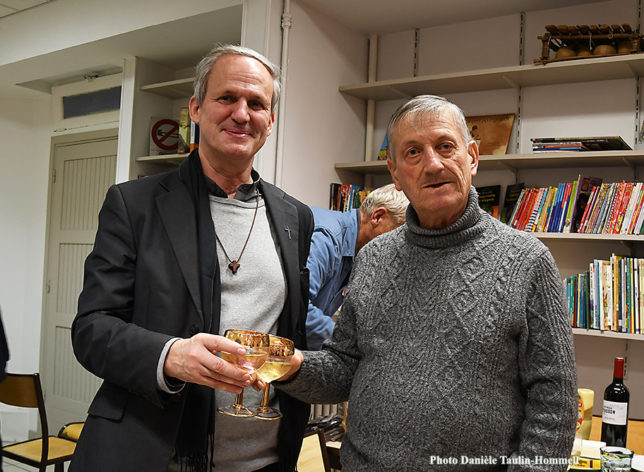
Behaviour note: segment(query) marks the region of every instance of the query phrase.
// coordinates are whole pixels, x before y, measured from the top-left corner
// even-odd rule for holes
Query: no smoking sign
[[[178,135],[179,125],[177,121],[170,119],[157,119],[153,121],[151,129],[150,154],[154,154],[155,149],[160,153],[177,152],[179,133]]]

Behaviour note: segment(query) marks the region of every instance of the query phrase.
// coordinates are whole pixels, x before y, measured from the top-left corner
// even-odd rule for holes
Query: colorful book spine
[[[580,217],[580,219],[576,228],[576,232],[580,233],[584,233],[587,225],[587,221],[591,213],[598,195],[600,187],[594,187],[591,192],[587,203],[584,207],[583,213]]]
[[[534,231],[535,225],[545,202],[547,188],[539,188],[537,194],[535,204],[531,213],[529,217],[528,221],[524,230],[528,232]]]
[[[571,195],[573,185],[572,181],[565,184],[564,193],[562,200],[559,219],[555,231],[561,233],[564,231],[564,228],[568,211],[570,205]]]
[[[641,196],[642,182],[637,182],[633,187],[632,192],[629,199],[628,205],[625,212],[623,220],[618,232],[620,234],[631,234],[633,223]]]
[[[578,178],[576,192],[577,192],[574,201],[573,208],[573,212],[571,220],[571,232],[579,232],[579,226],[593,188],[599,186],[602,182],[601,178],[583,175],[580,174]]]
[[[520,219],[518,223],[517,229],[525,230],[535,205],[538,205],[538,197],[540,189],[535,188],[531,190],[530,195],[523,212],[520,216]]]
[[[551,212],[556,189],[555,187],[546,187],[545,190],[544,198],[542,202],[541,207],[532,228],[532,232],[542,232],[546,231],[546,226],[549,220]]]
[[[571,231],[573,211],[576,202],[578,181],[574,181],[572,184],[569,199],[564,225],[563,232],[566,233],[570,233]]]
[[[617,213],[616,220],[613,226],[610,230],[610,234],[620,234],[620,229],[624,222],[631,198],[632,198],[633,191],[635,184],[631,182],[625,182],[624,187],[623,194],[620,202],[619,209]]]
[[[621,181],[623,182],[616,184],[616,190],[610,198],[610,206],[607,219],[605,223],[599,232],[609,234],[615,226],[620,208],[624,192],[625,182]]]
[[[602,233],[607,222],[610,210],[613,205],[618,187],[618,183],[611,183],[606,186],[606,192],[604,196],[595,219],[592,223],[591,232],[597,234]]]

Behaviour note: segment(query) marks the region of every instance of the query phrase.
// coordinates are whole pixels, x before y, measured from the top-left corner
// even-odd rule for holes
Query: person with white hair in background
[[[307,346],[309,350],[320,350],[323,342],[331,336],[335,323],[334,318],[344,299],[355,256],[359,250],[375,237],[397,228],[405,222],[405,215],[409,201],[402,191],[396,189],[394,184],[388,184],[372,191],[367,195],[359,208],[344,212],[311,207],[315,224],[307,266],[310,273],[310,281],[308,310],[306,326],[307,338]]]

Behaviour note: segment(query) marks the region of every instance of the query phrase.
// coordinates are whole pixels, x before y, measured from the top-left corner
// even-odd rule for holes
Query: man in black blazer
[[[266,58],[247,48],[224,45],[213,50],[197,65],[194,96],[190,99],[190,117],[200,125],[200,146],[174,171],[112,186],[107,193],[100,215],[94,250],[86,259],[84,284],[72,330],[74,353],[84,367],[104,380],[91,406],[69,470],[73,472],[190,470],[281,471],[294,471],[309,410],[308,405],[278,391],[275,400],[284,416],[280,421],[232,418],[216,413],[216,407],[232,402],[232,393],[239,393],[252,382],[251,375],[215,355],[220,351],[237,352],[239,345],[220,336],[226,328],[258,330],[291,338],[300,349],[306,348],[305,327],[308,298],[308,274],[306,264],[314,221],[308,207],[266,182],[252,168],[254,157],[272,130],[280,88],[277,70]]]

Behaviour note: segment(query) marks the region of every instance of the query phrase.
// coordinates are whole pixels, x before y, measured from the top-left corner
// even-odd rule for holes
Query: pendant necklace
[[[256,199],[256,207],[254,213],[253,218],[249,232],[243,247],[237,259],[235,260],[231,260],[226,251],[224,247],[216,233],[215,233],[217,241],[221,247],[224,254],[226,258],[229,262],[228,267],[234,275],[240,267],[240,260],[243,254],[252,233],[256,217],[258,211],[259,201],[260,194],[258,189],[256,189],[257,194]]]

